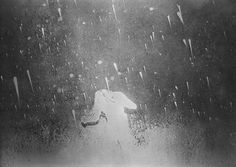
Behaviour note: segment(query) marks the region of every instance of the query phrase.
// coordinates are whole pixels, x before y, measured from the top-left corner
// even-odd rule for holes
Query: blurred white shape
[[[114,81],[115,77],[113,75],[112,77],[111,75],[110,80]]]

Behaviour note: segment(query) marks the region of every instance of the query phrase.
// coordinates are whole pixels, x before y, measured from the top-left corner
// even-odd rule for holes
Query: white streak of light
[[[146,72],[146,67],[144,65],[143,68],[146,74],[147,70]]]
[[[183,42],[187,48],[187,44],[186,39],[183,39]]]
[[[13,77],[13,80],[16,91],[17,95],[18,102],[20,105],[20,100],[19,91],[18,84],[17,77]]]
[[[117,72],[118,74],[118,71],[119,73],[118,68],[116,63],[113,63],[113,65],[114,67]]]
[[[62,20],[61,8],[58,8],[59,17],[58,21],[62,21],[63,19]]]
[[[27,70],[27,75],[30,82],[31,88],[33,92],[34,92],[32,84],[32,82],[29,70]]]
[[[182,16],[182,12],[180,7],[181,6],[177,4],[178,9],[179,11],[177,13],[178,16],[183,25],[184,25],[183,17]]]
[[[193,58],[193,54],[192,45],[191,39],[188,39],[189,44],[190,48],[191,55]]]
[[[75,114],[75,110],[73,108],[72,113],[75,123],[75,127],[76,125],[76,119]]]
[[[45,33],[44,28],[41,28],[42,32],[43,38],[45,38]]]
[[[110,90],[108,80],[106,76],[105,79],[106,85],[108,90]]]
[[[139,74],[142,80],[144,81],[143,78],[142,72],[140,70]]]
[[[170,28],[173,27],[171,25],[170,16],[169,15],[167,16]]]
[[[186,82],[188,93],[189,96],[189,82],[187,80]]]
[[[161,95],[161,91],[162,90],[158,89],[159,97],[163,96]]]
[[[118,21],[115,8],[114,3],[114,1],[112,0],[112,7],[116,21],[118,22]]]
[[[85,100],[87,99],[86,94],[87,93],[83,93],[83,96]]]
[[[74,1],[74,2],[76,6],[77,8],[78,6],[77,5],[77,1],[75,0]]]
[[[208,88],[210,88],[209,76],[208,78],[208,76],[206,77]]]

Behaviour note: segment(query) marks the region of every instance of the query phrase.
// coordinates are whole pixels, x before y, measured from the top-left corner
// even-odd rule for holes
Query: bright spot
[[[97,62],[99,65],[103,63],[102,60],[100,60]]]
[[[75,74],[71,73],[69,74],[70,78],[73,78],[75,76],[73,75]]]
[[[149,10],[152,11],[156,9],[154,7],[150,7]]]
[[[112,77],[111,75],[110,80],[114,81],[115,77],[113,75]]]

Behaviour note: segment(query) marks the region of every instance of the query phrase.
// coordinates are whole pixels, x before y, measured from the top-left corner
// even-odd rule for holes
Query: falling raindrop
[[[143,69],[146,74],[147,70],[146,72],[146,66],[144,64]]]
[[[162,96],[161,91],[162,90],[158,89],[159,97],[161,97]]]
[[[107,77],[105,77],[105,80],[108,91],[109,89],[110,91],[109,84]]]
[[[58,12],[59,16],[58,21],[62,21],[63,20],[61,12],[61,8],[58,8]]]
[[[176,109],[178,109],[178,106],[176,101],[174,101],[174,106],[175,104]]]
[[[18,84],[17,77],[14,76],[13,79],[14,84],[16,91],[18,102],[20,106],[20,100],[19,91]]]
[[[87,97],[85,92],[84,91],[83,96],[86,102]]]
[[[77,5],[77,1],[75,0],[74,0],[75,6],[78,7]]]
[[[190,48],[191,55],[193,58],[193,52],[191,39],[188,39],[189,44]]]
[[[44,28],[41,28],[42,32],[42,37],[45,38],[45,32]]]
[[[168,15],[167,17],[170,28],[170,30],[172,26],[171,23],[170,16]]]
[[[128,80],[126,76],[125,79],[126,84],[128,84]]]
[[[186,39],[183,39],[183,42],[186,47],[187,47],[187,44]]]
[[[142,72],[140,70],[139,74],[142,80],[144,81]]]
[[[114,4],[114,0],[112,0],[112,7],[115,18],[116,21],[118,22],[118,21],[115,8]]]
[[[165,40],[165,38],[163,34],[162,35],[162,40]]]
[[[72,109],[72,113],[75,123],[76,126],[76,120],[75,111],[76,110]]]
[[[189,87],[189,83],[190,82],[186,81],[187,91],[188,89],[188,96],[189,94],[189,89],[190,91]]]
[[[206,78],[208,87],[210,90],[210,86],[209,77],[208,76]]]
[[[31,78],[29,70],[27,70],[27,74],[31,87],[33,93],[34,91]]]
[[[177,7],[179,11],[178,10],[177,15],[184,26],[184,23],[182,15],[182,11],[181,10],[180,5],[177,4]]]
[[[113,65],[117,73],[119,72],[118,69],[117,64],[115,63],[113,63]]]
[[[147,52],[147,44],[145,42],[144,46],[145,44],[145,49]]]
[[[42,53],[42,45],[43,44],[39,43],[39,48]]]

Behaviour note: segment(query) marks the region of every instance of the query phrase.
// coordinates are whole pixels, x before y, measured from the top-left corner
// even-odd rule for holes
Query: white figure
[[[104,117],[106,121],[105,126],[101,126],[106,129],[106,135],[112,140],[120,143],[124,143],[130,140],[131,136],[129,127],[127,114],[124,112],[125,108],[133,110],[137,108],[137,105],[130,100],[126,95],[121,92],[113,92],[105,89],[101,89],[96,92],[95,95],[94,105],[92,111],[92,117],[94,118],[89,121],[82,122],[83,127],[85,127],[99,124],[99,121]]]

